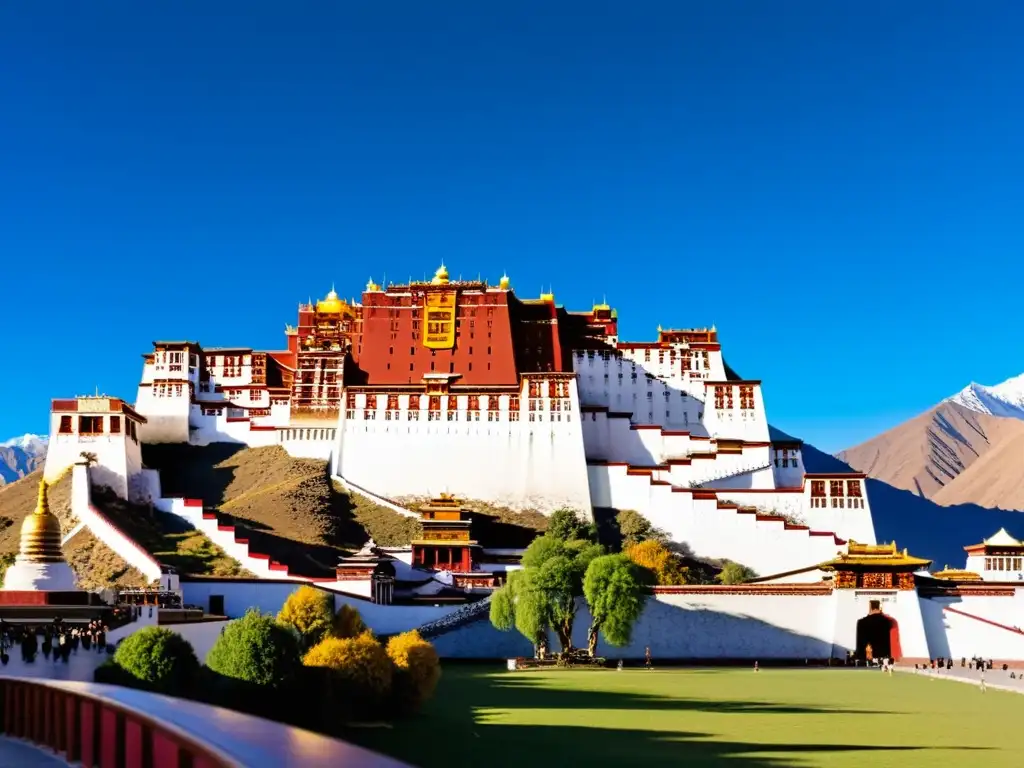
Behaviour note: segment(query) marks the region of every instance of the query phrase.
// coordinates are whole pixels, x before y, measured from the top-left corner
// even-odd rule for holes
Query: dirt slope
[[[1024,483],[1019,480],[1024,474],[1024,421],[981,414],[948,402],[940,405],[866,442],[840,453],[838,457],[856,469],[897,488],[904,489],[946,506],[968,503],[995,508],[1024,510]]]
[[[80,587],[87,589],[97,589],[110,586],[143,586],[149,581],[87,530],[82,530],[64,545],[64,554],[75,573]],[[20,528],[25,517],[33,513],[37,503],[39,483],[43,473],[40,469],[15,482],[0,488],[0,523],[4,527],[0,531],[0,554],[17,553],[20,541]],[[50,510],[60,519],[65,534],[71,530],[75,523],[70,511],[71,475],[67,473],[49,489]]]
[[[281,447],[247,448],[238,445],[216,444],[204,447],[182,445],[144,446],[145,465],[160,470],[163,495],[202,499],[205,504],[232,518],[231,522],[245,529],[252,548],[288,565],[294,572],[309,575],[331,574],[339,556],[362,546],[372,536],[376,543],[386,546],[407,545],[419,532],[419,522],[334,488],[325,462],[291,458]]]

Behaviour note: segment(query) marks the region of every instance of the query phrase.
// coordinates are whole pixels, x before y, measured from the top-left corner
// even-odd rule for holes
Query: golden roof
[[[441,285],[449,283],[449,274],[443,262],[436,271],[431,283],[435,285]]]
[[[951,569],[947,566],[942,570],[931,574],[934,578],[950,580],[961,582],[968,581],[982,581],[982,577],[977,573],[963,569]]]
[[[823,563],[820,567],[827,570],[834,570],[838,567],[861,566],[912,566],[918,568],[925,568],[931,565],[932,561],[911,556],[906,548],[898,550],[895,543],[870,545],[856,542],[851,540],[848,544],[848,552],[839,554],[834,560]]]
[[[316,302],[316,311],[320,313],[340,314],[347,306],[346,302],[340,299],[336,291],[332,288],[325,298]]]
[[[61,545],[62,534],[59,520],[50,510],[48,502],[48,485],[43,479],[40,484],[36,510],[24,520],[21,528],[20,543],[20,558],[26,561],[35,563],[60,562],[64,560]]]
[[[365,289],[368,292],[378,292],[382,290],[380,285],[374,282],[373,277],[369,278],[369,279]]]

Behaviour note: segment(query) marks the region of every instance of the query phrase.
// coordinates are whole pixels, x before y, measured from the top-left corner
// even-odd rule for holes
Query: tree
[[[422,638],[418,631],[413,630],[391,637],[388,642],[386,651],[395,668],[393,682],[393,698],[399,711],[404,712],[414,712],[427,700],[432,696],[441,675],[441,670],[438,655],[432,644]]]
[[[647,540],[635,543],[625,549],[624,554],[636,564],[650,571],[658,585],[682,585],[688,583],[689,569],[683,565],[681,559],[676,555],[664,544],[654,539]]]
[[[329,706],[358,715],[366,716],[377,713],[391,691],[394,670],[391,660],[383,647],[368,630],[356,638],[345,638],[327,637],[309,651],[303,659],[304,666],[324,668],[328,672],[329,680],[324,694],[330,699]]]
[[[643,610],[653,579],[651,572],[639,565],[622,553],[597,557],[591,561],[586,571],[583,588],[592,619],[588,634],[588,646],[592,658],[596,653],[599,632],[612,646],[624,646],[630,642],[633,627]]]
[[[150,626],[134,632],[119,643],[113,659],[124,675],[126,682],[130,680],[134,686],[147,690],[174,695],[188,691],[196,678],[200,665],[191,644],[180,635],[165,628]]]
[[[490,610],[491,623],[499,629],[507,631],[514,627],[533,643],[537,643],[550,628],[555,632],[563,653],[572,647],[572,630],[577,608],[577,598],[583,595],[583,579],[590,562],[605,552],[601,546],[582,539],[562,540],[549,533],[534,540],[523,555],[521,570],[513,572],[506,584],[495,593]]]
[[[289,595],[277,616],[277,622],[292,629],[299,635],[301,648],[307,650],[320,641],[331,628],[334,618],[331,594],[307,585],[303,585]]]
[[[210,670],[229,678],[275,689],[282,689],[293,681],[300,665],[300,643],[288,628],[274,620],[271,616],[250,608],[243,617],[228,624],[216,641],[208,655],[207,664]]]
[[[548,521],[547,535],[564,542],[576,540],[593,539],[593,532],[590,526],[582,520],[575,510],[568,508],[560,508],[552,513]]]
[[[623,550],[635,544],[650,540],[665,542],[670,538],[665,532],[653,526],[649,520],[634,510],[625,509],[618,512],[616,519],[622,539],[622,546]]]
[[[347,604],[343,604],[334,618],[332,629],[330,635],[340,639],[356,638],[368,630],[360,615],[358,610]]]
[[[722,569],[716,577],[717,581],[724,585],[733,585],[740,584],[757,577],[757,573],[751,569],[741,564],[727,560],[723,562]]]

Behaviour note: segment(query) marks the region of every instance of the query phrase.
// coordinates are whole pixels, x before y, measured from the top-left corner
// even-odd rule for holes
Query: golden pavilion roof
[[[900,551],[894,542],[886,544],[863,544],[851,540],[848,544],[848,551],[840,554],[832,560],[822,564],[821,568],[827,570],[837,570],[846,567],[906,567],[925,568],[931,565],[932,561],[911,556],[906,548]]]
[[[942,570],[932,574],[933,578],[963,582],[967,581],[976,582],[983,580],[979,573],[962,569],[951,569],[947,566]]]
[[[61,545],[62,536],[60,521],[50,510],[48,500],[48,486],[45,480],[41,480],[35,512],[24,519],[20,533],[20,558],[25,561],[39,563],[64,561]]]
[[[344,300],[340,299],[337,293],[332,287],[331,291],[327,294],[325,298],[316,302],[316,311],[319,313],[324,313],[339,314],[349,306]]]

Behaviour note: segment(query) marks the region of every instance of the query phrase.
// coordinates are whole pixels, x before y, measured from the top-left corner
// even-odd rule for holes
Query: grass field
[[[881,768],[1020,766],[1024,761],[1024,695],[990,690],[985,695],[973,686],[900,674],[892,676],[861,670],[673,670],[492,672],[484,668],[448,666],[433,702],[415,719],[396,723],[394,728],[355,731],[347,738],[423,768],[558,766],[724,765],[745,768],[788,766],[837,766]]]

